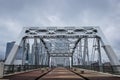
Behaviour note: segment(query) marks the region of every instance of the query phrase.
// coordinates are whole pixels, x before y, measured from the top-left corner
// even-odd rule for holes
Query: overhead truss
[[[108,55],[108,59],[109,58],[112,65],[118,65],[120,64],[115,53],[112,48],[107,41],[100,28],[96,26],[85,26],[73,27],[69,26],[65,27],[44,27],[40,26],[42,27],[24,27],[19,38],[16,41],[16,42],[11,51],[9,54],[8,58],[6,59],[5,64],[13,64],[13,63],[15,59],[15,57],[20,46],[24,47],[25,51],[24,50],[24,54],[27,54],[29,49],[29,45],[26,46],[25,44],[26,44],[25,40],[28,39],[34,39],[34,41],[35,49],[34,47],[35,53],[34,51],[35,56],[39,56],[36,54],[38,54],[36,50],[37,50],[38,38],[41,41],[44,46],[44,47],[46,50],[47,56],[46,60],[48,63],[49,64],[50,57],[71,57],[71,61],[73,56],[73,55],[78,44],[82,42],[80,41],[84,39],[84,46],[83,46],[84,48],[83,53],[84,51],[83,60],[84,64],[85,62],[85,57],[88,56],[89,56],[88,53],[88,41],[86,41],[90,38],[96,38],[98,41],[98,46],[99,50],[98,51],[101,55],[100,44],[101,43],[103,47],[104,48],[107,55]],[[53,51],[54,52],[50,52],[49,49],[51,47],[47,45],[47,41],[46,40],[52,44],[54,42],[51,42],[56,40],[58,39],[65,39],[69,41],[74,40],[74,45],[72,47],[69,45],[69,50],[72,49],[71,51],[65,52],[64,53],[58,52],[57,53]],[[38,59],[35,59],[36,62],[34,63],[37,65],[40,63],[36,61],[39,60],[39,57],[34,57]],[[67,42],[67,44],[72,44],[73,43]],[[101,60],[101,57],[98,59]],[[24,62],[25,58],[23,61],[24,64],[25,60]],[[89,59],[90,58],[86,59],[89,60]],[[23,46],[22,45],[23,43]]]

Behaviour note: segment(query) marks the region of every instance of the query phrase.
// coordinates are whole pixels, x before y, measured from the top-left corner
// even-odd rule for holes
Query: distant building
[[[5,59],[6,60],[11,50],[15,43],[15,41],[11,42],[8,42],[6,46],[6,50]]]
[[[6,49],[5,60],[6,60],[9,54],[13,47],[15,43],[15,41],[11,41],[13,42],[7,42]],[[21,47],[20,50],[19,48],[16,56],[16,60],[23,60],[22,59],[22,53],[23,51]],[[21,61],[19,61],[19,62],[20,62]]]

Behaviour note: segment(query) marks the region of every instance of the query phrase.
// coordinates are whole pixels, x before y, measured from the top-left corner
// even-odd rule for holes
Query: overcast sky
[[[119,55],[120,55],[120,31],[120,0],[0,0],[0,55],[3,55],[5,52],[6,42],[13,41],[15,40],[23,27],[36,26],[38,27],[43,26],[100,26],[103,32],[110,43],[114,49],[118,56]]]

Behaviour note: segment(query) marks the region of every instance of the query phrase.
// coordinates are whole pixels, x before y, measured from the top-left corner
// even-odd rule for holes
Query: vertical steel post
[[[26,49],[25,45],[26,43],[26,39],[24,37],[23,41],[23,45],[22,46],[23,50],[22,57],[22,65],[26,64],[25,63],[25,55],[26,51],[25,53]]]
[[[73,63],[74,63],[73,59],[73,55],[72,54],[71,61],[71,67],[73,67]]]
[[[72,66],[72,57],[69,57],[70,65],[70,69]]]
[[[80,56],[80,60],[79,63],[80,61],[79,66],[81,62],[82,65],[82,55],[83,57],[82,50],[82,40],[81,38],[79,47],[80,51],[79,49]]]
[[[29,52],[30,48],[30,47],[29,43],[26,43],[26,54],[25,61],[26,59],[26,64],[29,64],[29,54],[30,50]]]
[[[38,53],[38,49],[37,38],[34,38],[34,48],[35,60],[35,65],[38,65],[39,63],[38,56],[39,58]]]
[[[0,77],[1,79],[4,75],[4,62],[0,62]]]
[[[49,67],[51,68],[52,67],[51,62],[51,57],[49,57]]]
[[[86,36],[84,39],[84,46],[83,59],[83,65],[89,65],[89,60],[88,47],[88,38]],[[87,63],[86,60],[86,56],[87,58]]]
[[[49,67],[50,56],[51,55],[47,53],[47,64]]]
[[[97,43],[98,47],[97,45],[98,55],[99,67],[100,71],[104,71],[102,69],[102,64],[101,51],[100,40],[99,36],[96,40],[97,40]]]

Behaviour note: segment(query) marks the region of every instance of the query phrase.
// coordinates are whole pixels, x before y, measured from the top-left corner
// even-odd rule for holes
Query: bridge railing
[[[35,69],[49,67],[46,65],[4,65],[4,74],[12,74],[12,73],[26,71]]]
[[[79,65],[75,65],[72,67],[75,67],[85,69],[97,71],[107,73],[115,74],[118,75],[116,74],[120,75],[120,72],[118,71],[117,70],[118,66],[120,69],[120,65],[116,65],[108,66],[100,66],[86,65],[87,66]]]

